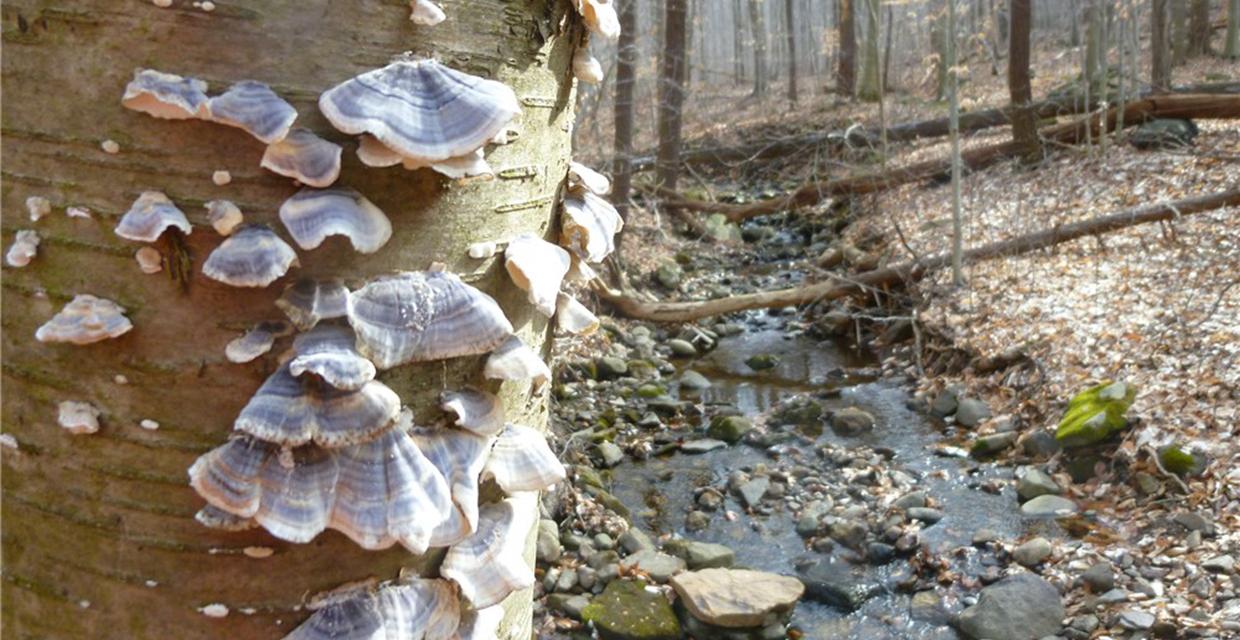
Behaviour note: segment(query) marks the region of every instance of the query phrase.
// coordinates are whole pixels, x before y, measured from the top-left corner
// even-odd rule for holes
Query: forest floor
[[[664,357],[669,341],[739,331],[740,342],[775,328],[789,339],[838,331],[878,355],[883,380],[905,382],[914,407],[942,430],[935,455],[956,455],[980,440],[1001,443],[1002,450],[967,467],[966,475],[981,478],[971,489],[1011,495],[1037,478],[1080,510],[1080,515],[973,545],[995,553],[1004,575],[1029,571],[1049,580],[1064,594],[1068,624],[1062,637],[1229,637],[1240,632],[1235,563],[1240,547],[1240,334],[1240,211],[1232,207],[1060,244],[1046,250],[967,266],[964,287],[951,286],[949,271],[936,272],[900,295],[795,309],[750,312],[678,328],[619,321],[582,351],[565,356],[579,372],[568,377],[573,401],[561,401],[556,420],[567,443],[600,406],[625,404],[580,379],[582,357],[602,352],[642,358],[644,336],[653,337]],[[943,184],[907,186],[854,200],[844,209],[846,225],[831,226],[841,210],[839,202],[745,222],[743,242],[708,243],[678,236],[657,206],[639,206],[632,211],[620,251],[633,286],[658,299],[706,299],[830,278],[813,260],[829,248],[852,247],[882,265],[945,251],[949,245],[952,189]],[[1225,191],[1240,186],[1240,125],[1204,120],[1194,148],[1137,152],[1120,135],[1103,146],[1051,149],[1042,164],[1029,169],[1010,162],[963,177],[964,245],[970,247],[1142,205]],[[1051,437],[1070,396],[1103,380],[1121,380],[1137,387],[1131,428],[1105,444],[1082,451],[1060,451]],[[684,179],[696,192],[727,200],[747,200],[800,184],[817,170],[800,157],[697,171]],[[786,114],[725,132],[734,141],[836,125],[861,113],[823,109],[794,120]],[[680,447],[690,431],[679,431],[675,442],[649,434],[626,435],[621,418],[608,429],[593,428],[587,436],[597,442],[612,438],[636,461]],[[975,588],[998,578],[994,573],[944,559],[938,579],[967,604],[974,602]],[[579,521],[619,536],[615,510],[579,484],[573,498]],[[840,637],[941,637],[892,611],[885,627],[853,623]],[[1157,448],[1173,443],[1205,461],[1205,471],[1195,475],[1170,474],[1157,462]],[[945,155],[946,139],[892,146],[890,166]],[[967,426],[933,407],[946,399],[980,401],[990,415]],[[763,437],[746,441],[767,447],[787,397],[752,415]],[[901,469],[878,465],[879,504],[899,496]],[[1176,80],[1206,79],[1228,70],[1214,61],[1201,61]],[[788,471],[788,509],[802,516],[808,507],[797,490],[796,471]],[[1019,352],[1011,366],[979,374],[977,361]],[[998,127],[970,137],[965,146],[1003,141],[1010,130]],[[873,461],[873,449],[849,447],[830,455]],[[891,121],[939,115],[939,105],[909,110]],[[839,513],[849,515],[847,492],[827,490]],[[577,459],[588,466],[613,467],[593,450]],[[722,485],[697,490],[736,493],[738,479],[730,475]],[[692,535],[694,511],[673,538]],[[685,372],[656,357],[666,377]],[[764,508],[739,502],[738,509],[760,517]],[[950,504],[951,497],[931,495],[929,504]],[[954,614],[951,596],[935,605]],[[765,475],[761,465],[743,467],[748,474]],[[702,425],[716,421],[708,402]],[[959,547],[942,558],[972,556]],[[588,410],[582,411],[581,392],[589,393]],[[844,367],[846,377],[865,370]],[[772,465],[777,484],[783,467]],[[820,551],[812,535],[805,544]]]

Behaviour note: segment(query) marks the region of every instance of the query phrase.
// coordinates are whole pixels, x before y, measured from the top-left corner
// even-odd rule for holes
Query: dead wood
[[[607,289],[596,281],[595,289],[599,296],[622,314],[630,318],[663,322],[683,322],[750,309],[782,307],[842,298],[871,290],[900,286],[921,279],[926,273],[950,264],[950,254],[944,253],[844,278],[794,288],[733,296],[714,300],[689,302],[646,302]],[[967,263],[1030,252],[1089,235],[1096,235],[1140,224],[1174,219],[1180,216],[1232,206],[1240,206],[1240,188],[1226,192],[1143,206],[1096,218],[1059,226],[1008,240],[989,244],[966,251],[962,260]]]

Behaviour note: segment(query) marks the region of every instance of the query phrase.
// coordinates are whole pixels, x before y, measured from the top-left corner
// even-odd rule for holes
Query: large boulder
[[[977,603],[961,613],[958,620],[958,628],[968,637],[980,640],[1032,640],[1057,634],[1061,628],[1065,611],[1059,591],[1048,582],[1032,574],[1018,574],[1004,579],[983,589]]]
[[[805,589],[802,583],[794,578],[758,571],[718,568],[712,568],[680,574],[672,578],[671,583],[685,607],[697,619],[715,626],[734,628],[765,626],[778,620],[793,608]]]
[[[1125,414],[1135,399],[1137,391],[1135,386],[1122,382],[1105,382],[1077,394],[1071,399],[1056,432],[1056,439],[1065,447],[1077,447],[1090,445],[1104,440],[1126,427],[1128,423]]]
[[[678,640],[681,635],[680,624],[671,606],[661,593],[647,590],[644,581],[612,580],[602,593],[581,611],[582,620],[593,622],[603,640]]]

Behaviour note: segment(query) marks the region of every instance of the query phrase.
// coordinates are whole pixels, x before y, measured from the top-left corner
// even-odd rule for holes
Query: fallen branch
[[[942,176],[951,170],[950,158],[931,160],[891,169],[882,174],[866,174],[810,183],[787,196],[745,205],[696,201],[666,190],[657,191],[668,206],[708,213],[723,213],[733,222],[816,203],[831,197],[862,195]],[[1240,118],[1240,95],[1194,94],[1167,94],[1147,97],[1127,103],[1122,107],[1124,126],[1132,126],[1153,118]],[[1096,139],[1104,125],[1109,132],[1116,128],[1121,107],[1109,108],[1104,117],[1095,115],[1077,121],[1040,130],[1039,135],[1048,142],[1059,144],[1076,144],[1086,139],[1086,129],[1092,130],[1090,136]],[[960,157],[965,169],[976,171],[1015,156],[1020,149],[1010,141],[963,152]]]
[[[750,309],[784,307],[842,298],[874,289],[901,285],[918,280],[931,271],[950,264],[950,254],[944,253],[856,275],[846,282],[832,281],[788,289],[732,296],[727,298],[693,302],[646,302],[609,290],[597,280],[594,287],[598,295],[622,314],[630,318],[663,322],[683,322]],[[1059,226],[1008,240],[989,244],[963,252],[963,262],[967,263],[1025,253],[1086,236],[1100,234],[1144,223],[1170,220],[1186,215],[1232,206],[1240,206],[1240,188],[1225,192],[1139,207],[1106,216]]]

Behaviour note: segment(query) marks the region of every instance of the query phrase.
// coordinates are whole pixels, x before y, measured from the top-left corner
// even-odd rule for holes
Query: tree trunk
[[[936,101],[946,100],[948,92],[947,37],[947,32],[944,26],[946,21],[946,7],[945,2],[942,7],[933,14],[930,21],[930,32],[936,59]]]
[[[762,0],[748,0],[749,20],[753,44],[754,62],[754,80],[752,96],[761,97],[765,95],[768,83],[767,52],[768,46],[764,18],[764,12]]]
[[[1168,41],[1167,0],[1152,0],[1151,7],[1151,89],[1156,93],[1166,92],[1170,87],[1171,52]]]
[[[1170,0],[1171,8],[1171,36],[1172,66],[1180,66],[1186,62],[1188,49],[1188,13],[1188,0]]]
[[[686,70],[685,49],[685,34],[687,17],[686,0],[665,0],[664,31],[665,37],[660,67],[658,131],[659,137],[657,156],[657,179],[660,185],[672,189],[676,188],[680,167],[680,159],[682,112],[685,95],[684,87]]]
[[[785,0],[785,22],[788,53],[788,67],[789,83],[787,96],[790,102],[796,103],[798,99],[797,82],[797,77],[796,26],[794,14],[794,0]]]
[[[1031,108],[1032,96],[1030,76],[1032,0],[1011,0],[1010,17],[1008,76],[1009,92],[1012,106],[1013,142],[1023,149],[1021,156],[1023,162],[1030,164],[1041,161],[1041,150],[1037,135],[1035,118]]]
[[[867,30],[865,36],[865,48],[860,85],[857,92],[860,99],[867,101],[877,101],[880,97],[880,62],[879,57],[881,28],[879,17],[879,0],[864,0]]]
[[[1099,0],[1087,0],[1085,17],[1087,33],[1085,62],[1082,70],[1083,86],[1090,95],[1097,96],[1101,88],[1101,84],[1106,82],[1105,72],[1103,30],[1103,22],[1105,18]]]
[[[639,52],[637,44],[637,21],[639,0],[620,0],[619,4],[621,32],[618,43],[617,56],[617,68],[615,76],[613,182],[611,200],[616,207],[623,219],[627,219],[633,169],[632,165],[634,122],[634,105],[635,75]]]
[[[1224,51],[1224,57],[1230,59],[1240,59],[1240,0],[1228,0],[1228,5],[1226,33],[1226,39]]]
[[[733,54],[734,84],[739,85],[743,84],[745,79],[744,49],[741,35],[743,31],[740,24],[745,20],[742,16],[742,0],[732,0],[732,7],[733,27],[732,31],[733,43]]]
[[[1188,49],[1188,56],[1201,56],[1211,52],[1210,39],[1213,31],[1210,21],[1210,0],[1192,0]]]
[[[434,571],[442,553],[415,556],[399,548],[368,552],[333,530],[302,546],[277,540],[261,529],[230,533],[207,529],[193,519],[203,502],[188,485],[186,470],[198,455],[226,441],[240,409],[277,365],[279,348],[245,366],[226,361],[223,348],[247,326],[284,317],[273,302],[294,277],[341,277],[352,284],[392,270],[422,270],[439,261],[497,299],[525,341],[541,351],[548,326],[510,281],[499,260],[474,261],[465,254],[469,244],[554,228],[555,197],[568,163],[572,94],[569,66],[574,43],[555,34],[560,3],[443,0],[450,21],[432,29],[411,25],[408,4],[283,0],[222,4],[209,14],[180,3],[167,10],[148,2],[11,0],[4,5],[5,21],[3,68],[3,230],[35,227],[43,239],[38,257],[25,269],[5,269],[3,281],[3,425],[18,447],[3,449],[4,637],[23,638],[279,638],[307,617],[306,596],[361,579]],[[348,147],[339,185],[356,188],[386,212],[397,232],[377,254],[359,255],[340,237],[300,256],[301,267],[265,289],[235,289],[201,276],[202,262],[220,241],[203,214],[203,202],[222,197],[239,203],[249,222],[263,222],[284,233],[275,211],[297,189],[291,181],[258,168],[264,147],[241,130],[205,122],[160,120],[121,107],[120,97],[135,68],[148,67],[206,79],[213,94],[244,78],[267,82],[301,112],[297,124]],[[520,138],[487,154],[499,177],[491,182],[453,183],[428,170],[366,169],[353,158],[354,139],[331,128],[316,106],[319,93],[412,47],[469,73],[493,77],[513,87],[521,104]],[[112,233],[118,218],[144,189],[165,191],[196,227],[183,244],[159,243],[166,263],[189,261],[185,282],[140,272],[132,256],[138,247]],[[134,329],[121,337],[86,346],[38,343],[34,331],[75,295],[90,293],[125,306]],[[482,383],[481,358],[461,358],[391,369],[380,376],[425,425],[438,416],[440,390]],[[545,427],[546,396],[521,383],[497,386],[511,421]],[[74,436],[57,426],[57,402],[87,400],[102,411],[100,432]],[[501,638],[529,638],[532,604],[529,590],[511,596]],[[32,224],[22,203],[33,195],[53,202],[55,213]],[[226,618],[207,617],[198,609],[214,602],[229,607]],[[66,206],[89,206],[93,221],[65,216]],[[242,552],[247,547],[269,547],[275,554],[258,561]],[[232,172],[227,187],[212,184],[215,170]],[[105,138],[120,143],[116,155],[99,150]],[[156,432],[138,427],[143,419],[160,423]]]
[[[845,96],[854,97],[856,90],[856,75],[857,53],[855,0],[838,0],[839,18],[838,25],[839,50],[837,80],[837,92]]]
[[[959,102],[958,98],[959,84],[957,69],[956,44],[954,35],[956,31],[955,0],[948,0],[947,32],[952,35],[948,40],[947,48],[950,79],[949,86],[949,106],[951,153],[952,221],[952,250],[951,254],[952,282],[956,287],[964,284],[962,268],[963,227],[961,193],[962,166],[959,133]]]

